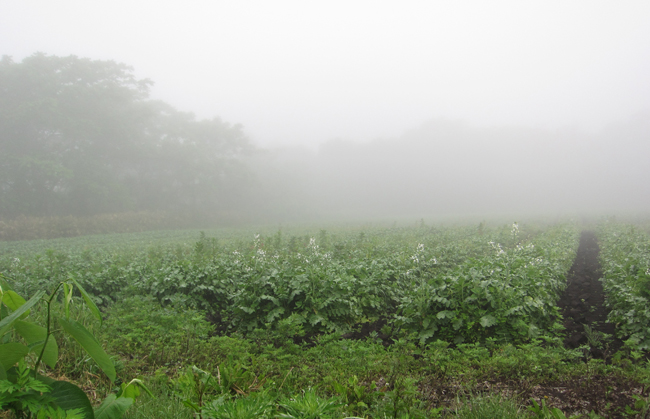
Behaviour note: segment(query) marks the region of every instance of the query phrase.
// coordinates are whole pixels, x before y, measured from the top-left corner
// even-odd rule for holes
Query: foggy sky
[[[37,51],[63,56],[72,54],[95,59],[111,59],[134,66],[137,76],[154,80],[152,95],[184,111],[193,111],[200,117],[218,116],[231,123],[242,123],[248,135],[259,145],[298,143],[314,146],[335,138],[362,140],[396,137],[432,118],[458,119],[486,126],[514,125],[548,129],[572,127],[592,132],[650,109],[650,2],[643,0],[619,2],[603,1],[555,1],[533,2],[509,1],[417,1],[395,2],[353,1],[168,1],[0,0],[0,54],[11,55],[17,61]]]

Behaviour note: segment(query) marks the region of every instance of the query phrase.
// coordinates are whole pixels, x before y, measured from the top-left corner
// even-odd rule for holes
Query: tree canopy
[[[197,120],[192,113],[179,112],[169,105],[149,98],[150,80],[136,78],[131,67],[111,61],[93,60],[74,56],[60,57],[37,53],[17,63],[5,55],[0,62],[0,213],[6,216],[27,215],[84,215],[131,210],[207,211],[235,209],[240,204],[251,176],[238,159],[252,148],[240,125],[227,124],[219,119]]]

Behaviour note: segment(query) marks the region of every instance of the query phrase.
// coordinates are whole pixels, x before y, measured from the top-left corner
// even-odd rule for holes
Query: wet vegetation
[[[583,337],[576,346],[567,345],[563,314],[558,303],[566,289],[575,279],[580,230],[575,222],[556,224],[523,223],[462,226],[429,226],[422,221],[415,226],[384,226],[224,230],[108,235],[46,241],[4,242],[0,248],[0,268],[14,292],[28,297],[73,277],[101,310],[102,324],[86,310],[82,295],[68,308],[64,297],[52,301],[53,316],[83,324],[112,356],[117,378],[114,384],[70,337],[56,333],[59,361],[39,367],[46,376],[70,378],[98,404],[122,381],[139,376],[155,396],[141,395],[127,412],[127,417],[312,417],[317,418],[368,417],[646,417],[650,372],[645,356],[643,316],[620,327],[620,308],[609,312],[609,321],[617,324],[614,336],[600,331],[598,323],[583,324]],[[649,233],[642,228],[603,220],[595,231],[604,250],[625,245],[624,237],[635,241],[640,252],[634,262],[639,268],[624,275],[630,286],[630,305],[643,296],[643,262],[642,243]],[[620,307],[621,297],[611,296],[605,267],[605,291],[610,307]],[[30,318],[42,322],[46,313],[36,306]],[[610,251],[601,253],[601,261],[615,260]],[[621,340],[619,347],[610,346],[614,339]]]

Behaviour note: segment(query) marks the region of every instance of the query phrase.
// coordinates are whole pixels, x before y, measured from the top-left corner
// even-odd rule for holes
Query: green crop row
[[[131,295],[151,295],[162,303],[181,304],[204,311],[222,333],[239,332],[245,334],[272,332],[288,337],[307,338],[316,334],[332,332],[354,332],[367,325],[383,336],[414,336],[423,343],[438,339],[459,343],[494,339],[500,341],[522,341],[552,327],[558,315],[555,303],[564,287],[566,274],[575,256],[579,232],[572,224],[541,228],[513,225],[491,228],[482,225],[475,227],[342,230],[290,236],[279,232],[269,235],[209,237],[203,234],[192,242],[173,240],[170,245],[154,244],[147,246],[96,246],[78,239],[67,249],[63,241],[55,248],[29,254],[27,244],[17,244],[13,250],[5,246],[0,268],[13,279],[16,289],[27,295],[71,276],[77,279],[102,307]]]
[[[512,248],[506,249],[494,244],[494,251],[479,258],[471,258],[450,272],[429,277],[418,282],[405,293],[398,310],[397,323],[403,327],[417,332],[421,343],[432,338],[456,343],[482,341],[493,339],[500,341],[520,341],[536,337],[540,331],[552,328],[559,315],[556,303],[565,287],[566,274],[572,263],[577,249],[578,230],[573,226],[563,226],[549,230],[525,243],[520,243]]]
[[[598,236],[601,249],[600,256],[600,261],[603,274],[602,282],[607,298],[607,305],[609,309],[608,322],[617,324],[617,332],[620,338],[629,339],[630,346],[646,350],[650,349],[650,236],[647,232],[632,225],[609,222],[600,225]]]

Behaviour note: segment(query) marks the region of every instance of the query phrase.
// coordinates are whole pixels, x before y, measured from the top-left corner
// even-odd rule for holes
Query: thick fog
[[[263,155],[253,165],[267,182],[266,189],[277,195],[267,197],[271,202],[275,197],[278,213],[282,214],[283,203],[292,202],[307,213],[325,217],[332,215],[344,218],[407,216],[525,214],[546,215],[588,214],[647,211],[650,207],[650,167],[647,163],[650,152],[650,114],[643,114],[622,123],[612,125],[595,134],[571,130],[549,130],[508,127],[490,128],[474,126],[464,122],[440,119],[430,121],[398,137],[364,142],[333,140],[323,143],[317,151],[297,148],[278,149]],[[263,174],[283,172],[284,178],[268,178]],[[293,190],[285,186],[281,195],[273,184],[293,185]]]
[[[201,2],[103,2],[27,0],[3,4],[0,20],[0,146],[0,218],[22,215],[86,215],[127,211],[168,211],[244,221],[274,221],[521,213],[552,214],[585,212],[650,211],[650,42],[650,3],[643,1],[617,3],[596,1],[527,3],[517,1],[397,2]]]
[[[315,147],[322,142],[339,137],[365,141],[380,137],[396,137],[432,118],[459,119],[482,125],[521,125],[553,129],[572,126],[592,132],[650,108],[650,3],[642,0],[621,1],[548,1],[540,2],[463,0],[450,2],[407,1],[403,2],[347,1],[308,2],[291,0],[267,1],[131,1],[91,2],[75,0],[25,0],[3,3],[0,15],[0,52],[19,60],[38,51],[61,56],[73,55],[127,63],[135,68],[137,77],[155,80],[152,96],[204,118],[218,117],[242,125],[257,144],[306,144]]]

